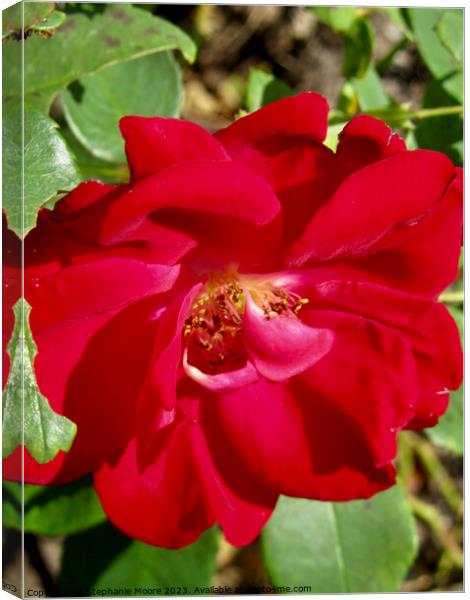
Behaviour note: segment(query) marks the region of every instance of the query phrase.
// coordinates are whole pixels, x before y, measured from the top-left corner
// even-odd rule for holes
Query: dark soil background
[[[250,68],[257,67],[272,73],[299,92],[308,90],[318,92],[327,98],[331,107],[335,106],[338,94],[345,80],[342,74],[343,37],[318,21],[313,13],[300,6],[238,6],[190,5],[170,6],[158,6],[158,14],[177,24],[189,33],[200,46],[196,64],[184,67],[185,93],[184,117],[206,125],[210,130],[228,124],[243,105],[244,93]],[[383,76],[384,87],[397,101],[409,103],[413,107],[419,106],[427,78],[427,72],[414,49],[408,48],[397,53]],[[376,38],[375,56],[378,61],[386,56],[403,35],[386,15],[376,12],[370,17]]]

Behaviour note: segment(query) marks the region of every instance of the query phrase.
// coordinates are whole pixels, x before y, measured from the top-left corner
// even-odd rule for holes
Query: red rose
[[[436,296],[456,278],[462,226],[462,175],[443,154],[426,150],[407,151],[403,141],[383,123],[370,117],[356,117],[344,128],[336,154],[323,145],[327,127],[327,103],[322,97],[309,93],[281,100],[239,120],[213,137],[194,124],[172,119],[127,117],[120,122],[132,176],[128,186],[83,183],[50,211],[42,209],[36,229],[27,236],[25,286],[38,353],[35,366],[39,387],[54,409],[77,423],[78,434],[70,452],[40,466],[26,453],[25,478],[32,483],[63,483],[93,472],[96,490],[111,521],[130,536],[161,546],[178,547],[191,543],[207,528],[218,522],[230,543],[238,546],[252,541],[271,514],[279,494],[337,501],[370,496],[394,484],[397,431],[433,426],[446,409],[449,390],[460,386],[462,364],[458,328]],[[5,462],[4,473],[13,477],[20,455],[19,449]]]

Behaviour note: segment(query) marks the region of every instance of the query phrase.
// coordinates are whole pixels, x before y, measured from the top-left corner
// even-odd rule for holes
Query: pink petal
[[[209,390],[214,392],[229,391],[257,381],[259,378],[259,373],[249,360],[246,364],[243,368],[237,370],[224,372],[218,374],[212,375],[203,372],[196,367],[188,363],[187,354],[187,349],[183,357],[183,364],[186,374],[197,383]]]
[[[248,290],[245,294],[246,300],[244,319],[244,333],[246,349],[254,365],[261,374],[274,381],[282,381],[300,373],[320,360],[331,348],[333,341],[333,335],[329,330],[313,328],[304,324],[296,317],[292,315],[278,315],[268,320],[261,309],[253,300]]]

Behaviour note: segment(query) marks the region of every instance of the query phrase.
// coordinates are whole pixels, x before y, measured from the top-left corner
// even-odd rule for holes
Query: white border
[[[220,1],[209,0],[198,2],[179,0],[156,2],[149,0],[141,0],[141,3],[155,4],[186,5],[190,4],[243,5],[274,5],[297,6],[409,6],[426,8],[427,7],[453,7],[466,8],[466,2],[458,1],[453,1],[447,6],[444,0],[439,1],[433,0],[415,0],[410,3],[399,3],[364,0],[360,2],[349,0],[344,0],[338,3],[328,2],[298,2],[294,0],[270,1],[259,0],[255,2],[218,0]],[[394,598],[397,594],[349,594],[348,596],[355,597],[366,596],[367,598],[388,600]],[[465,244],[467,248],[470,240],[469,234],[470,225],[465,221],[464,234]],[[457,592],[429,592],[444,599],[450,598]],[[303,598],[326,599],[337,594],[325,595],[321,594],[315,595],[302,595]],[[464,460],[465,497],[467,496],[469,481],[467,477],[467,466]],[[465,118],[464,123],[464,147],[466,148],[469,130]],[[0,0],[2,10],[16,3],[9,0]],[[422,598],[423,593],[408,593],[406,597],[415,600]],[[13,595],[0,591],[0,600],[11,600]],[[465,378],[469,371],[470,357],[465,356]],[[465,270],[465,283],[464,288],[466,297],[469,292],[470,284],[467,279]],[[468,434],[467,422],[468,410],[465,414],[465,442]],[[244,595],[239,597],[255,600],[261,596]],[[469,32],[468,21],[467,11],[465,11],[465,30]],[[468,65],[468,51],[467,44],[465,44],[465,65]],[[467,90],[467,67],[465,67],[465,93]],[[113,0],[113,3],[129,3],[129,0]],[[467,348],[467,328],[465,328],[464,344]],[[465,548],[467,540],[467,532],[465,529],[464,542]],[[467,569],[464,567],[464,584]],[[293,594],[288,597],[296,596]],[[466,100],[464,105],[466,109]]]

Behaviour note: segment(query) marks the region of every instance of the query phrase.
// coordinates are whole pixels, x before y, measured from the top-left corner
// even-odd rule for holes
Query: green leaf
[[[458,63],[462,63],[463,57],[463,36],[464,30],[463,13],[463,9],[447,9],[438,22],[436,27],[436,31],[442,43],[450,52]]]
[[[64,22],[66,18],[66,13],[59,11],[54,11],[51,15],[43,19],[32,27],[33,31],[46,32],[51,32],[61,26]]]
[[[22,113],[20,109],[10,110],[3,114],[3,201],[9,227],[20,237],[24,236],[35,226],[37,214],[40,207],[57,196],[59,192],[73,189],[80,181],[80,176],[63,140],[57,131],[57,123],[36,111],[25,108],[24,115],[24,154],[22,150]],[[22,221],[22,179],[19,175],[22,171],[22,158],[24,162],[24,228]]]
[[[457,115],[447,115],[420,120],[415,131],[415,136],[418,143],[421,148],[440,151],[448,155],[451,160],[458,165],[461,165],[463,157],[459,152],[455,144],[461,142],[463,135],[463,120],[461,116]],[[432,79],[426,87],[423,99],[423,108],[435,108],[446,106],[459,105],[459,102],[445,89],[444,83]]]
[[[24,27],[25,31],[36,25],[45,18],[47,18],[54,10],[55,6],[55,2],[19,2],[2,11],[2,32],[3,36],[13,34],[20,35],[22,29],[23,9],[24,11]]]
[[[10,359],[10,372],[3,394],[3,458],[9,456],[22,442],[22,432],[24,437],[24,444],[32,456],[41,464],[51,461],[61,449],[68,452],[76,434],[76,425],[67,418],[56,413],[52,410],[46,398],[40,393],[36,380],[34,369],[34,362],[37,350],[29,325],[30,306],[24,299],[19,299],[13,308],[15,316],[15,326],[7,349]]]
[[[67,485],[51,486],[24,485],[24,531],[40,535],[55,536],[70,535],[95,526],[106,519],[90,478],[87,477]],[[4,525],[18,529],[22,529],[21,512],[21,484],[14,482],[4,482],[3,503],[3,519]]]
[[[447,449],[459,456],[463,455],[464,440],[463,413],[463,385],[457,390],[450,393],[449,406],[446,413],[435,427],[426,430],[427,435],[436,446]]]
[[[354,88],[351,84],[347,79],[340,90],[336,104],[336,110],[339,112],[344,114],[345,120],[352,117],[358,113],[359,109],[359,103],[357,94]]]
[[[377,9],[385,13],[396,26],[405,34],[407,38],[412,39],[412,33],[409,28],[405,16],[404,18],[403,9],[399,7],[381,7]]]
[[[405,132],[407,133],[406,134],[404,138],[406,146],[408,150],[414,150],[418,149],[418,145],[416,139],[414,130],[410,129]]]
[[[349,29],[356,18],[359,10],[355,7],[344,6],[342,7],[308,7],[317,17],[321,22],[327,25],[335,31],[338,32],[345,32]]]
[[[339,142],[339,136],[341,132],[344,128],[347,122],[342,122],[328,126],[327,135],[325,140],[324,145],[329,148],[333,151],[336,151],[337,146]]]
[[[61,133],[65,140],[68,147],[74,158],[83,180],[97,179],[105,183],[118,184],[127,183],[129,180],[129,169],[127,163],[118,164],[105,161],[94,156],[85,148],[80,144],[67,125],[64,125],[61,129]]]
[[[83,533],[67,538],[65,542],[59,583],[60,595],[89,596],[93,589],[108,588],[115,590],[127,590],[126,595],[159,595],[192,594],[196,587],[205,587],[209,585],[215,569],[215,557],[217,550],[216,531],[209,530],[202,534],[197,542],[180,550],[169,550],[148,545],[131,539],[121,533],[108,522]],[[155,515],[156,519],[165,517]]]
[[[26,101],[47,113],[55,95],[66,88],[71,82],[97,70],[115,63],[166,50],[179,49],[189,61],[194,61],[196,48],[191,39],[176,26],[139,8],[125,4],[114,5],[109,4],[104,12],[88,16],[84,13],[69,14],[64,24],[50,37],[31,36],[24,42],[25,62],[24,80]],[[12,103],[20,101],[16,93],[18,74],[9,69],[4,69],[3,78],[3,90],[8,91],[7,100]],[[4,46],[4,63],[9,64],[15,44],[9,43]]]
[[[376,71],[373,67],[370,67],[362,78],[354,78],[350,79],[350,82],[357,95],[360,107],[363,113],[369,110],[386,108],[390,106],[391,102],[389,97],[384,88],[381,80]]]
[[[464,164],[463,163],[464,144],[462,139],[460,139],[450,144],[449,149],[449,154],[454,155],[460,157],[455,162],[460,165],[460,164]]]
[[[258,69],[251,69],[249,75],[248,83],[246,93],[246,106],[248,111],[252,112],[270,103],[294,94],[293,89],[282,81],[277,78],[273,75]]]
[[[337,503],[332,503],[281,497],[273,515],[262,533],[262,540],[265,562],[272,581],[275,585],[290,586],[311,586],[311,593],[342,593],[393,592],[398,590],[414,558],[417,548],[417,537],[411,511],[401,485],[396,486],[368,500]]]
[[[345,52],[343,66],[344,75],[348,78],[354,77],[360,79],[366,75],[372,60],[373,48],[373,36],[372,31],[366,19],[358,18],[353,23],[346,33],[345,44]]]
[[[458,390],[451,392],[450,397],[449,406],[445,414],[434,428],[427,429],[426,433],[433,443],[440,447],[450,450],[460,457],[463,453],[464,441],[463,395],[463,384]],[[464,320],[463,311],[455,307],[448,307],[448,309],[458,325],[462,341],[463,343],[463,334]]]
[[[438,23],[443,17],[446,11],[438,8],[406,8],[406,13],[413,29],[415,41],[419,52],[423,60],[433,75],[438,79],[446,76],[455,71],[458,66],[458,64],[454,57],[442,42],[436,31]]]
[[[463,73],[464,72],[460,71],[441,81],[442,86],[443,90],[447,93],[460,104],[464,103],[463,102],[464,84],[463,77]]]
[[[177,117],[179,113],[182,99],[182,84],[180,70],[171,53],[163,52],[116,64],[84,77],[70,86],[61,96],[66,120],[76,137],[89,152],[97,157],[110,162],[121,163],[125,162],[124,144],[118,125],[120,118],[126,115]]]

